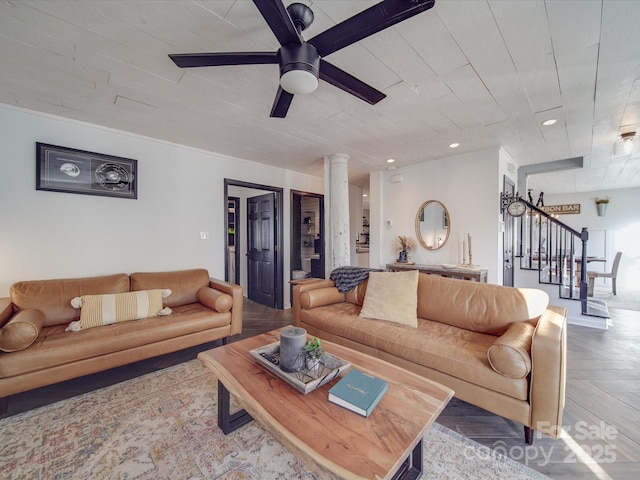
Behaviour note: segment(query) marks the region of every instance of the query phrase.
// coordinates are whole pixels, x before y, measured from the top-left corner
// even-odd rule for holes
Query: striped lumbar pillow
[[[163,299],[171,294],[171,290],[154,289],[113,294],[91,295],[85,295],[71,299],[71,305],[75,308],[81,308],[80,320],[71,322],[65,331],[77,331],[105,325],[151,317],[171,314],[171,309],[163,307]]]

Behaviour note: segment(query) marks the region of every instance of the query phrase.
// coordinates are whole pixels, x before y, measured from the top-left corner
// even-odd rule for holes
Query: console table
[[[398,271],[417,270],[422,273],[460,279],[487,283],[487,279],[488,269],[476,269],[459,267],[453,268],[446,268],[439,265],[405,264],[393,263],[386,265],[386,269],[390,271]]]

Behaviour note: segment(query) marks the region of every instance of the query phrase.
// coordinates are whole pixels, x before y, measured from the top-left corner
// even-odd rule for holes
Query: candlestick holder
[[[474,268],[474,266],[472,260],[472,254],[470,250],[469,253],[469,259],[467,263],[466,258],[462,260],[464,261],[459,265],[459,266],[463,268]]]

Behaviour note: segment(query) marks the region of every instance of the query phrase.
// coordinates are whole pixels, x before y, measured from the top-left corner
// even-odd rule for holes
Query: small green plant
[[[313,337],[312,339],[307,341],[304,346],[303,351],[307,358],[311,359],[318,360],[322,358],[322,352],[321,341],[317,337]]]
[[[595,203],[598,204],[607,204],[609,203],[609,199],[608,197],[600,198],[596,197],[595,199]]]

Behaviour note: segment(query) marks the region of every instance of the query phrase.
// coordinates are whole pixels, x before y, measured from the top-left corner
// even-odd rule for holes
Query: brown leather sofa
[[[0,407],[6,412],[10,395],[205,343],[221,339],[225,344],[227,337],[241,333],[243,297],[241,286],[210,278],[206,269],[196,269],[171,272],[120,274],[88,278],[16,282],[10,289],[10,298],[0,298],[0,347],[5,351],[0,351]],[[71,299],[84,295],[115,294],[132,291],[144,291],[153,289],[171,289],[171,294],[162,302],[173,311],[167,316],[154,317],[74,331],[65,331],[70,322],[79,320],[81,311],[71,306]]]
[[[387,320],[374,320],[359,316],[367,290],[367,280],[347,293],[340,293],[330,280],[309,281],[294,287],[293,308],[294,325],[305,328],[309,334],[349,347],[393,363],[453,389],[457,398],[524,425],[526,443],[533,442],[533,431],[537,430],[555,438],[560,434],[565,397],[566,343],[566,309],[548,306],[548,294],[536,289],[521,289],[420,274],[417,289],[417,328]]]

